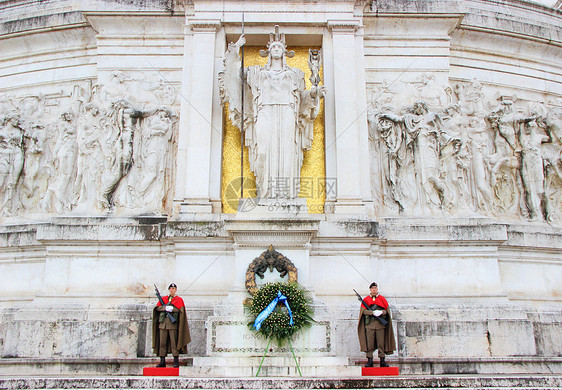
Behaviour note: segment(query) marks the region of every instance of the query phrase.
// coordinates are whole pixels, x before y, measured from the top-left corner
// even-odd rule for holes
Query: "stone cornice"
[[[195,32],[216,32],[221,26],[221,21],[217,19],[190,19],[187,23],[191,30]]]
[[[334,33],[355,33],[360,27],[360,22],[355,20],[329,20],[327,23],[327,27]]]

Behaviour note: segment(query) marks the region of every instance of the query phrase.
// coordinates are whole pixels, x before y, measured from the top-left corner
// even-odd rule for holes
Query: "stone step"
[[[242,357],[193,357],[193,366],[209,367],[220,366],[259,366],[262,360],[263,359],[263,366],[295,366],[295,358],[292,356],[266,356],[264,360],[262,356]],[[320,365],[325,366],[345,366],[350,365],[350,359],[347,357],[328,357],[296,356],[299,366],[316,366]]]
[[[539,388],[543,390],[548,389],[562,389],[562,375],[491,375],[487,376],[477,375],[406,375],[397,377],[331,378],[199,378],[175,377],[152,377],[132,376],[124,377],[38,377],[0,377],[0,389],[117,389],[178,389],[182,388],[205,389],[368,389],[412,389],[432,389],[436,388],[447,389],[516,389]]]
[[[387,362],[392,366],[399,366],[401,375],[436,375],[477,374],[487,375],[494,374],[562,374],[562,357],[491,357],[483,358],[469,357],[461,358],[407,357],[388,357]],[[142,375],[143,367],[154,367],[159,361],[157,357],[147,358],[0,358],[0,376],[27,375],[54,376],[69,375],[112,375],[129,376]],[[182,357],[180,359],[180,366],[205,366],[207,359],[218,359],[214,358]],[[360,366],[365,364],[365,359],[351,359],[339,357],[335,359],[344,359],[341,365]],[[295,367],[293,357],[288,357],[284,363],[277,366],[285,366]],[[330,366],[338,360],[330,358],[320,358],[328,360],[321,365]],[[251,366],[259,366],[259,357],[250,358]],[[173,360],[170,355],[167,360],[170,367]],[[306,363],[308,358],[300,358],[302,363]],[[193,363],[198,359],[202,359],[200,364]],[[318,358],[312,358],[316,363]]]
[[[298,367],[293,357],[274,356],[264,358],[262,364],[262,357],[193,357],[193,366],[180,367],[180,376],[193,377],[254,377],[258,375],[264,377],[269,377],[273,376],[280,377],[356,377],[361,376],[361,367],[354,365],[350,365],[350,359],[346,357],[297,357]]]
[[[204,378],[211,377],[227,378],[238,377],[256,377],[257,374],[260,377],[290,377],[294,378],[303,377],[321,377],[344,378],[361,377],[361,366],[299,366],[298,369],[293,360],[293,365],[279,366],[262,366],[260,369],[259,364],[252,366],[208,366],[202,367],[198,366],[186,367],[180,367],[180,376],[191,377],[200,377]]]

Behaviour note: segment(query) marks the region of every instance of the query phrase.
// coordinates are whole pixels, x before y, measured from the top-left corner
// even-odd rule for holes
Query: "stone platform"
[[[562,357],[513,357],[459,358],[388,357],[387,362],[392,366],[398,366],[400,370],[400,375],[480,375],[553,375],[562,376]],[[115,358],[111,359],[93,358],[85,359],[67,358],[0,358],[0,377],[25,376],[36,376],[40,377],[51,376],[72,376],[76,375],[91,376],[101,376],[110,375],[124,377],[142,375],[143,367],[154,367],[159,362],[159,358]],[[196,374],[198,370],[202,371],[211,365],[204,361],[211,358],[198,357],[190,358],[180,357],[180,376],[202,377]],[[356,370],[357,375],[352,375],[353,371],[339,376],[356,377],[361,377],[360,367],[365,364],[366,359],[350,360],[351,370]],[[276,376],[298,376],[298,373],[288,372]],[[296,368],[293,360],[288,360],[286,367]],[[255,374],[251,372],[235,375],[241,377],[247,375],[252,378]],[[264,371],[263,376],[271,376],[273,372]],[[317,373],[323,377],[337,377],[333,374],[326,375]],[[308,377],[314,376],[313,372],[306,371]],[[172,360],[169,356],[167,364],[172,365]],[[195,359],[201,359],[200,363],[194,364]],[[328,366],[329,360],[320,365]],[[253,366],[257,369],[259,361]],[[208,372],[206,376],[214,375]],[[217,373],[214,377],[221,377]]]
[[[532,388],[549,389],[558,389],[562,387],[562,375],[505,375],[475,376],[471,375],[461,376],[457,375],[411,376],[367,378],[283,378],[276,377],[262,378],[197,378],[175,377],[22,377],[0,377],[0,389],[6,389],[124,389],[277,389],[363,389],[370,388],[389,389],[410,388],[423,389],[440,388],[455,389],[459,388],[468,389],[528,389]]]
[[[321,377],[344,378],[361,376],[361,367],[356,365],[350,365],[350,359],[343,357],[297,357],[298,368],[293,357],[266,357],[260,369],[261,357],[242,357],[238,358],[210,357],[193,357],[193,366],[180,367],[180,376],[191,377],[254,377],[258,374],[262,377],[301,377]]]

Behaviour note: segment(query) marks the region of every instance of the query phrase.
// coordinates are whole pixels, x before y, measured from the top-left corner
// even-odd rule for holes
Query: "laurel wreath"
[[[253,298],[246,303],[246,307],[249,313],[249,320],[248,327],[259,335],[265,338],[274,340],[280,348],[284,346],[298,333],[306,329],[310,328],[315,321],[312,317],[313,313],[312,302],[310,295],[302,286],[295,282],[286,283],[277,282],[264,284],[254,295]],[[287,297],[287,301],[291,309],[293,317],[293,325],[290,325],[290,316],[287,309],[284,305],[279,304],[275,309],[263,322],[258,332],[253,326],[256,318],[272,301],[277,296],[278,290]]]

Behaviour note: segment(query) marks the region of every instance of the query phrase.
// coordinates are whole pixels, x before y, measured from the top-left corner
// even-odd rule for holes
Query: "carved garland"
[[[269,269],[272,273],[274,268],[279,272],[282,278],[288,275],[288,283],[293,282],[297,282],[298,278],[296,266],[286,257],[282,254],[278,252],[271,245],[268,250],[264,251],[261,255],[252,261],[247,268],[245,285],[248,292],[253,296],[258,290],[256,282],[256,274],[262,279],[264,278],[264,273]]]

